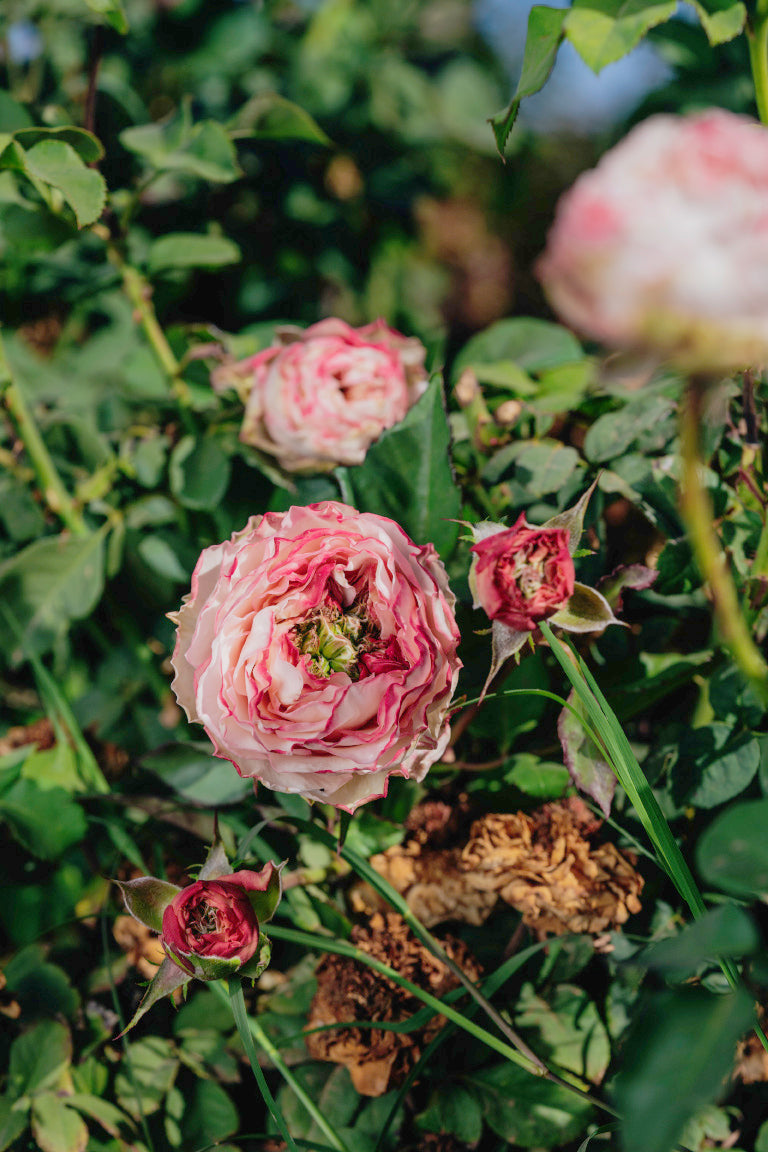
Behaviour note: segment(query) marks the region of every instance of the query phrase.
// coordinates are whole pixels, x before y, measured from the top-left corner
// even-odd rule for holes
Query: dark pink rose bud
[[[564,528],[538,528],[529,526],[522,514],[512,527],[486,536],[473,545],[471,551],[476,555],[472,578],[476,600],[490,618],[498,621],[517,631],[534,631],[540,621],[548,619],[564,606],[573,593],[575,581],[574,563],[569,550],[569,532]]]
[[[259,924],[250,893],[266,891],[264,874],[244,870],[215,880],[197,881],[177,893],[165,908],[162,918],[162,940],[168,954],[184,971],[201,979],[218,979],[242,970],[257,953],[260,939]]]

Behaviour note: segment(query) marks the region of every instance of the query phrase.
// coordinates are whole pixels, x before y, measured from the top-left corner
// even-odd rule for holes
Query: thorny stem
[[[168,378],[175,397],[184,411],[189,407],[190,399],[188,387],[182,376],[182,369],[158,321],[152,302],[152,292],[151,287],[137,269],[128,264],[115,244],[110,243],[108,247],[109,258],[119,270],[126,293],[133,307],[160,366]]]
[[[84,535],[89,532],[81,513],[64,485],[22,393],[14,379],[6,356],[1,333],[0,335],[0,393],[22,441],[38,481],[42,496],[48,506],[74,534]]]
[[[755,90],[755,96],[759,117],[762,123],[768,125],[768,0],[758,0],[753,16],[747,27],[747,36],[750,64]]]
[[[682,492],[681,509],[699,568],[710,589],[715,617],[722,640],[742,673],[764,704],[768,706],[768,666],[754,642],[740,607],[732,576],[723,549],[714,529],[714,510],[701,478],[702,461],[700,432],[704,383],[699,377],[692,377],[680,411],[680,433],[682,468]]]
[[[285,1119],[270,1090],[258,1060],[251,1029],[253,1021],[249,1019],[246,1012],[241,979],[233,978],[229,983],[229,1002],[238,1031],[250,1063],[255,1078],[264,1100],[290,1152],[299,1152],[287,1127]],[[221,996],[225,995],[217,984],[213,982],[212,986]]]

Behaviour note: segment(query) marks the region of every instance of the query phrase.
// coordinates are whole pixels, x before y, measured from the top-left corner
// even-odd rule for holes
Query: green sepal
[[[282,888],[281,873],[287,861],[283,861],[278,866],[272,865],[272,870],[267,887],[264,891],[247,890],[246,894],[256,915],[259,925],[269,922],[272,918],[282,896]]]
[[[235,956],[227,958],[223,957],[203,956],[190,953],[176,953],[165,945],[169,959],[179,965],[181,969],[192,969],[190,976],[206,981],[229,978],[240,971],[242,967],[240,957]]]
[[[232,870],[222,841],[218,833],[218,824],[214,833],[214,838],[205,861],[197,876],[197,880],[203,881],[217,879],[231,874]]]
[[[190,981],[192,977],[179,966],[171,957],[163,961],[149,985],[143,998],[132,1019],[120,1035],[125,1035],[159,999],[170,994]]]
[[[549,623],[565,631],[576,633],[584,633],[601,631],[610,624],[624,624],[616,618],[610,605],[603,595],[588,586],[576,583],[573,593],[564,606],[549,618]]]
[[[260,936],[259,945],[257,952],[240,970],[240,975],[247,978],[256,979],[260,976],[267,967],[271,958],[271,942],[263,932]]]
[[[548,530],[557,529],[565,529],[569,535],[569,549],[571,556],[575,555],[578,549],[580,539],[583,532],[583,524],[587,506],[597,484],[597,478],[574,506],[546,521],[541,527]]]
[[[152,930],[158,933],[162,931],[163,913],[174,897],[181,891],[179,887],[154,877],[141,877],[130,881],[114,881],[120,888],[128,911],[133,917]]]
[[[524,631],[513,629],[496,619],[492,623],[492,656],[490,669],[478,702],[482,702],[492,681],[502,666],[510,656],[516,655],[519,663],[519,653],[525,644],[534,634],[530,631]]]

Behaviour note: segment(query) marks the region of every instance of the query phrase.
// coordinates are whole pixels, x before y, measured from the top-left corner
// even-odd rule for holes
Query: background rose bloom
[[[326,319],[304,330],[289,328],[279,330],[276,344],[235,366],[225,366],[213,374],[214,387],[237,386],[246,405],[240,439],[273,455],[286,470],[326,470],[338,464],[351,465],[362,463],[369,445],[386,429],[400,421],[426,388],[425,349],[419,340],[402,336],[380,320],[357,329],[338,319]]]
[[[497,620],[517,631],[534,631],[539,622],[552,616],[565,605],[574,590],[575,578],[574,564],[569,549],[569,534],[565,528],[536,528],[528,526],[522,514],[512,527],[486,536],[470,548],[477,558],[473,565],[472,583],[476,601],[492,620]]]
[[[256,914],[248,896],[249,891],[263,891],[265,886],[263,874],[242,870],[217,880],[197,881],[177,893],[164,910],[162,918],[162,940],[171,958],[190,974],[206,979],[225,974],[216,972],[216,965],[206,965],[205,960],[230,960],[236,957],[241,968],[255,955],[259,945],[259,925]]]
[[[456,653],[459,638],[446,573],[432,545],[416,546],[394,521],[333,501],[252,518],[230,541],[204,550],[193,573],[192,589],[179,612],[173,688],[189,719],[203,724],[219,756],[230,759],[241,775],[264,781],[270,788],[333,804],[350,812],[367,800],[385,794],[390,774],[421,779],[443,750],[449,737],[445,717],[461,664]]]
[[[608,345],[650,351],[675,360],[688,371],[727,371],[768,361],[768,210],[768,130],[748,118],[713,109],[695,117],[654,116],[637,127],[562,197],[538,272],[550,301],[569,324]]]

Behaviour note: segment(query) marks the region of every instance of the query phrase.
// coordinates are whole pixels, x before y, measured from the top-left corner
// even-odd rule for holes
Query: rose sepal
[[[148,986],[145,994],[132,1018],[120,1036],[124,1035],[133,1028],[148,1010],[159,1000],[187,984],[193,978],[185,971],[171,958],[167,958],[162,963]]]
[[[260,872],[251,874],[263,878],[265,882],[263,889],[255,888],[249,888],[247,894],[260,926],[270,921],[282,897],[282,884],[281,873],[287,861],[284,861],[277,865],[270,861],[262,868]],[[237,872],[234,877],[246,876],[246,872]]]
[[[122,893],[127,910],[132,916],[151,930],[159,933],[162,929],[162,921],[164,910],[181,890],[178,886],[154,877],[140,877],[129,881],[115,881]]]
[[[240,973],[243,967],[240,956],[226,957],[205,956],[173,950],[164,942],[164,947],[169,960],[177,965],[189,979],[193,977],[205,981],[225,979]]]
[[[616,618],[610,605],[604,596],[593,588],[576,582],[571,596],[562,608],[549,617],[549,623],[565,631],[576,633],[584,633],[601,631],[610,624],[626,626],[623,622]]]
[[[260,935],[258,950],[254,956],[240,969],[239,974],[244,978],[257,979],[267,967],[271,958],[271,942],[263,932]]]

